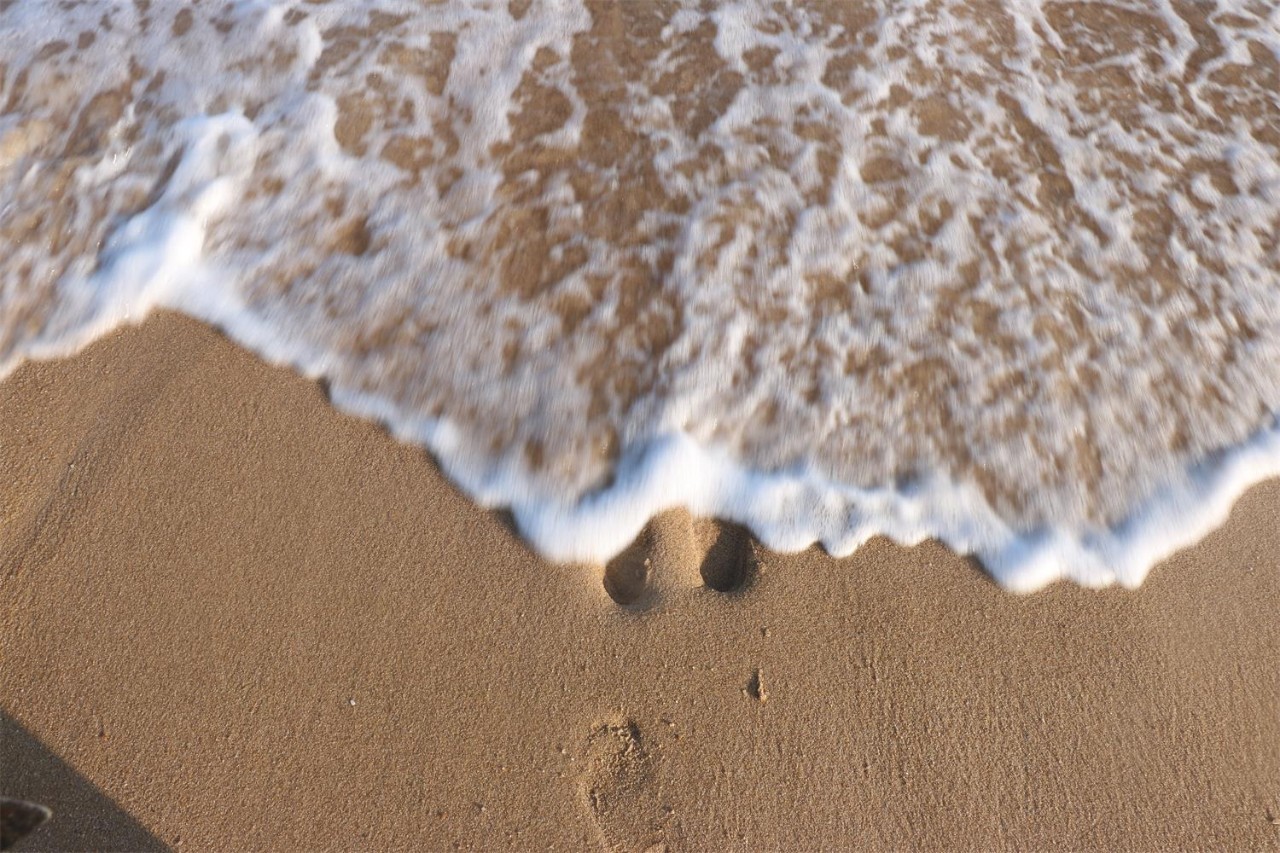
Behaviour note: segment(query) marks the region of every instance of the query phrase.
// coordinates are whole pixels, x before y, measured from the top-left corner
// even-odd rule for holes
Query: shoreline
[[[69,360],[25,365],[0,385],[0,463],[12,475],[3,506],[0,708],[6,744],[31,744],[1,792],[53,804],[56,818],[20,850],[101,843],[109,803],[134,823],[130,830],[165,846],[450,847],[602,846],[621,849],[821,845],[888,847],[1272,846],[1279,842],[1280,655],[1280,480],[1249,489],[1221,528],[1160,564],[1137,591],[1056,584],[1025,597],[1003,591],[971,563],[933,542],[906,549],[877,537],[843,560],[819,553],[778,554],[742,544],[729,527],[667,512],[650,527],[650,585],[634,596],[623,558],[607,586],[604,569],[543,562],[513,535],[499,514],[478,508],[445,481],[425,452],[330,407],[317,383],[264,363],[202,323],[166,312],[105,337]],[[40,769],[58,760],[87,784],[42,790]]]
[[[1012,529],[974,485],[932,476],[911,489],[867,488],[844,485],[812,471],[760,472],[682,433],[665,434],[629,451],[618,462],[609,485],[571,503],[524,486],[508,455],[477,466],[458,427],[449,421],[403,416],[385,399],[334,387],[328,377],[313,375],[297,344],[280,344],[266,326],[252,323],[233,332],[218,311],[184,310],[159,303],[146,308],[142,318],[108,318],[77,338],[72,350],[62,357],[41,350],[34,363],[64,362],[105,339],[139,327],[157,316],[178,316],[202,326],[275,368],[289,370],[321,389],[327,403],[344,416],[373,423],[393,440],[427,453],[445,478],[477,505],[511,518],[518,535],[543,558],[557,562],[606,563],[622,554],[662,514],[681,511],[748,528],[773,551],[790,554],[817,547],[836,559],[846,558],[874,538],[886,538],[905,547],[935,540],[964,558],[974,558],[994,581],[1014,594],[1034,593],[1062,580],[1095,589],[1118,586],[1136,590],[1156,567],[1221,528],[1244,493],[1280,476],[1280,421],[1192,466],[1179,478],[1146,497],[1116,524],[1077,531],[1050,525],[1025,534]],[[795,504],[822,509],[820,514],[798,519]],[[29,362],[10,363],[0,382]]]

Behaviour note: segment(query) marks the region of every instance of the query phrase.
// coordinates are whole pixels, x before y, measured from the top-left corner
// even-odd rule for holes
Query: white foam
[[[1280,471],[1280,155],[1274,135],[1280,99],[1261,50],[1280,58],[1280,13],[1235,0],[1182,12],[1167,4],[1005,2],[980,13],[964,2],[905,2],[872,14],[856,6],[781,7],[766,3],[684,4],[643,39],[645,8],[620,4],[603,27],[575,0],[516,8],[500,2],[275,4],[139,9],[94,2],[56,11],[30,0],[0,14],[0,102],[15,105],[0,121],[0,234],[13,249],[0,263],[0,376],[27,359],[61,356],[162,306],[212,322],[263,357],[330,381],[334,403],[433,450],[450,477],[485,506],[510,506],[527,539],[550,559],[604,561],[627,545],[655,513],[674,506],[747,524],[771,547],[849,553],[877,533],[910,544],[932,536],[979,559],[1004,586],[1027,591],[1063,577],[1091,586],[1139,583],[1155,563],[1219,525],[1242,490]]]
[[[218,288],[202,269],[206,222],[233,204],[252,163],[255,129],[241,114],[186,119],[175,128],[184,152],[159,199],[120,225],[100,252],[98,269],[86,277],[68,276],[62,280],[56,310],[42,334],[31,341],[21,354],[30,358],[50,358],[66,354],[124,324],[138,322],[158,306],[198,305]]]

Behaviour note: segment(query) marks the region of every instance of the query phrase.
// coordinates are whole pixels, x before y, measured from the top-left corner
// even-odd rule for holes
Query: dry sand
[[[527,551],[499,515],[476,508],[446,483],[425,453],[331,409],[318,385],[262,363],[204,325],[162,314],[65,362],[27,365],[0,387],[0,644],[0,792],[49,803],[56,817],[21,849],[644,848],[688,849],[861,847],[1032,848],[1278,847],[1280,835],[1280,483],[1249,492],[1223,529],[1158,568],[1138,592],[1058,586],[1025,598],[1002,592],[968,562],[933,544],[905,549],[877,539],[849,559],[764,553],[716,527],[674,512],[655,524],[645,552],[622,560],[609,588],[627,596],[647,556],[653,577],[632,609],[611,600],[598,567],[548,565]]]

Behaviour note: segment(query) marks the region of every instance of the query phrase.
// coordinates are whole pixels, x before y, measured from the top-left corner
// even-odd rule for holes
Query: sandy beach
[[[1280,14],[1244,0],[1203,3],[0,3],[0,794],[52,808],[18,850],[1280,850]],[[1146,573],[1181,543],[1195,542],[1249,483],[1226,524]]]
[[[1141,589],[1092,591],[1061,583],[1029,597],[1003,592],[973,564],[932,543],[908,549],[877,539],[848,559],[766,553],[733,531],[674,512],[656,521],[629,567],[548,565],[523,546],[501,515],[473,506],[449,485],[426,454],[330,407],[319,385],[263,363],[203,324],[162,313],[65,361],[25,365],[0,386],[0,498],[1,793],[51,805],[55,818],[18,849],[879,849],[1275,848],[1280,838],[1280,483],[1250,491],[1221,530],[1157,568]]]

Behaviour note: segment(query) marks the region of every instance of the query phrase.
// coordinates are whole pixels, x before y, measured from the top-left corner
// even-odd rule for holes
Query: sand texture
[[[1223,529],[1157,568],[1138,592],[1059,586],[1023,598],[1001,591],[972,564],[931,543],[908,549],[877,539],[848,559],[762,552],[738,531],[670,513],[611,568],[547,565],[520,543],[503,518],[459,496],[424,453],[331,408],[318,385],[262,363],[205,326],[163,313],[62,362],[25,365],[0,387],[0,794],[46,802],[55,819],[19,849],[581,849],[1046,848],[1278,847],[1280,833],[1280,483],[1248,492]]]

